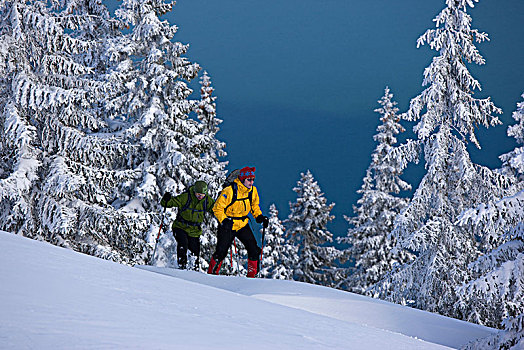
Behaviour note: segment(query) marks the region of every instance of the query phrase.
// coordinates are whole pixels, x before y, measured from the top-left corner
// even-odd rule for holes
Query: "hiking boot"
[[[209,267],[207,273],[209,274],[213,274],[218,275],[222,264],[222,262],[221,260],[218,264],[214,257],[210,260]]]
[[[178,259],[177,264],[178,262],[178,268],[184,270],[187,268],[187,261],[185,261],[182,259]]]
[[[258,272],[258,260],[248,260],[248,270],[247,277],[250,278],[254,278]]]

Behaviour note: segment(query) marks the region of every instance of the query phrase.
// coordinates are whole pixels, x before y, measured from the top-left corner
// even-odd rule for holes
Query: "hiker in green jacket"
[[[187,249],[189,249],[197,259],[195,269],[199,268],[200,244],[200,237],[202,233],[201,225],[204,219],[204,213],[213,213],[214,200],[207,194],[208,190],[208,186],[206,182],[202,181],[198,181],[187,190],[179,195],[174,197],[168,192],[165,193],[160,203],[165,208],[177,207],[178,211],[177,216],[172,225],[173,234],[177,242],[177,261],[180,269],[185,269],[187,264]]]

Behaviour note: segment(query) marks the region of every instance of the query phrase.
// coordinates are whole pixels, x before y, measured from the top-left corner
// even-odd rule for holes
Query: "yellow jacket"
[[[259,205],[259,199],[258,192],[255,186],[250,189],[246,188],[238,178],[234,181],[237,185],[237,199],[230,207],[225,210],[228,205],[232,202],[233,196],[233,191],[232,186],[226,187],[220,194],[213,208],[214,213],[220,223],[227,217],[236,218],[247,216],[251,212],[255,218],[262,214]],[[237,231],[248,224],[248,218],[243,219],[233,219],[233,230]],[[252,197],[251,204],[248,198],[251,191],[252,191]]]

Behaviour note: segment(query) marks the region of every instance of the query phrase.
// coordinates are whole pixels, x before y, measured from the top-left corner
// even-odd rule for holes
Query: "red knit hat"
[[[240,181],[243,181],[247,178],[255,178],[255,167],[245,167],[240,170],[238,177]]]

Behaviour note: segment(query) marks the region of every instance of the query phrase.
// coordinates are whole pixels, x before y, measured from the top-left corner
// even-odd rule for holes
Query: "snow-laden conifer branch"
[[[520,181],[524,181],[524,109],[524,102],[517,103],[517,109],[513,112],[512,117],[517,123],[509,126],[507,132],[508,136],[515,138],[517,144],[521,145],[520,147],[516,147],[513,151],[507,153],[500,156],[500,158],[503,162],[503,173],[517,177]],[[524,94],[521,95],[524,99]]]
[[[45,55],[41,61],[42,67],[42,73],[47,74],[57,74],[64,75],[69,73],[73,73],[75,75],[79,75],[90,74],[94,72],[93,68],[82,65],[70,60],[60,56],[54,55]]]
[[[410,163],[418,164],[422,150],[422,142],[418,140],[414,140],[408,139],[405,143],[392,148],[388,152],[385,156],[384,161],[396,164],[399,172],[405,170]]]
[[[42,162],[38,161],[39,152],[35,147],[37,136],[37,129],[26,121],[18,112],[14,104],[8,103],[3,110],[4,126],[0,133],[2,137],[1,146],[2,144],[2,175],[0,181],[0,200],[8,199],[15,202],[19,201],[23,208],[23,213],[27,214],[27,207],[23,198],[23,194],[27,192],[38,178],[37,173]]]
[[[475,208],[466,210],[458,219],[458,225],[470,225],[481,229],[498,227],[503,228],[514,226],[520,222],[524,221],[524,194],[524,190],[523,190],[512,196],[505,197],[498,201],[485,204],[481,204]]]
[[[507,319],[503,322],[504,332],[499,332],[489,337],[472,342],[463,347],[462,350],[473,350],[496,349],[516,349],[521,348],[524,342],[524,314],[517,315],[519,316]]]

